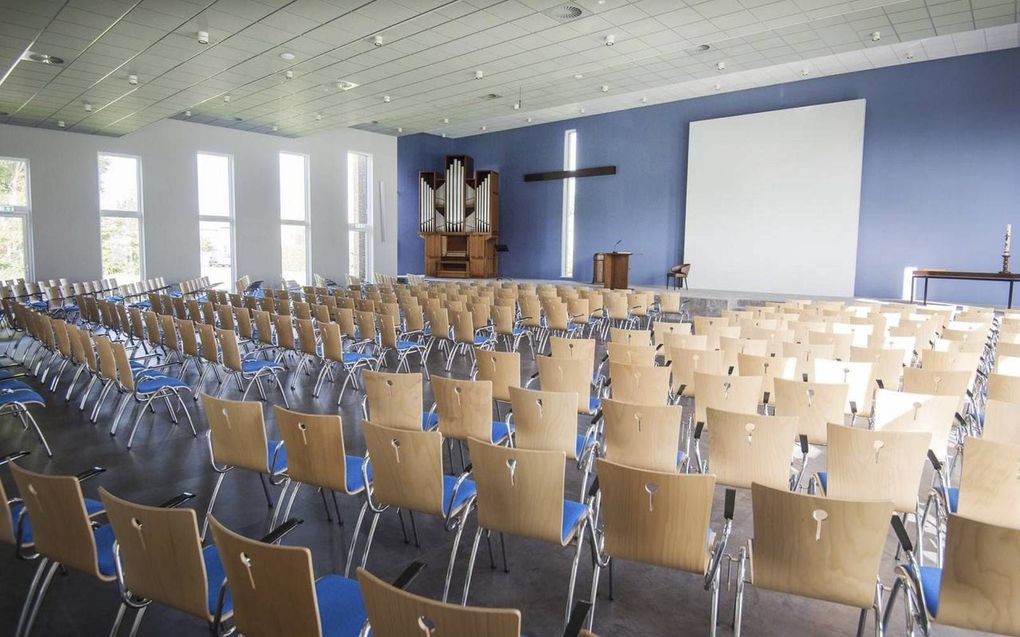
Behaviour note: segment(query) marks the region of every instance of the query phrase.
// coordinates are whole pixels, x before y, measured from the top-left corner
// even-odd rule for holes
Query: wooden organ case
[[[475,171],[472,158],[465,155],[446,156],[444,173],[421,172],[419,183],[419,233],[425,241],[425,275],[434,277],[489,278],[497,276],[495,245],[498,237],[499,207],[499,175],[494,171]]]

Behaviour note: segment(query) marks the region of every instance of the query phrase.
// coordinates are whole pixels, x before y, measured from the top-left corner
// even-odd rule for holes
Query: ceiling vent
[[[336,83],[336,88],[343,91],[348,91],[360,85],[351,81],[343,80],[338,80]]]
[[[567,3],[549,8],[540,13],[561,22],[567,22],[591,15],[591,13],[582,7],[574,4]]]
[[[63,64],[64,60],[59,57],[46,54],[29,51],[23,55],[21,59],[45,64],[56,65]]]
[[[482,100],[488,101],[500,99],[502,96],[498,94],[492,93],[488,93],[490,94],[483,95],[479,98]]]

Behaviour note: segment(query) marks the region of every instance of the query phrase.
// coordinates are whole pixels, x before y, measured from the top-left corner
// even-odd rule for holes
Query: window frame
[[[282,226],[295,226],[304,228],[305,246],[305,273],[303,285],[312,285],[311,248],[310,186],[310,158],[309,154],[290,151],[278,151],[278,168],[282,168],[280,161],[284,155],[303,158],[304,218],[300,220],[283,218],[282,200],[280,202],[281,246],[281,277],[285,280],[283,266]],[[282,169],[278,175],[280,191],[282,197]]]
[[[0,217],[21,218],[23,226],[24,258],[24,281],[35,281],[35,272],[32,223],[32,195],[31,162],[29,158],[0,155],[0,160],[24,162],[25,166],[26,186],[26,205],[22,206],[15,205],[0,207]],[[10,206],[11,210],[5,210],[6,207]]]
[[[574,262],[576,231],[575,219],[576,205],[576,178],[571,177],[563,180],[562,210],[561,219],[561,260],[560,277],[572,279],[574,275]],[[577,129],[567,129],[564,133],[564,170],[576,170],[577,160]]]
[[[236,222],[235,211],[235,185],[234,158],[232,154],[199,150],[195,152],[196,182],[196,208],[199,224],[199,272],[201,272],[202,265],[201,248],[201,221],[225,223],[229,224],[230,234],[231,264],[230,263],[231,275],[229,281],[223,282],[229,290],[233,290],[237,278]],[[220,215],[202,214],[200,205],[199,164],[198,158],[202,155],[227,158],[227,177],[228,209],[226,215]]]
[[[97,151],[97,177],[96,181],[100,215],[100,225],[103,218],[127,218],[136,219],[138,223],[139,260],[139,281],[144,281],[146,277],[146,265],[144,219],[143,172],[141,156],[103,151]],[[100,162],[104,156],[126,158],[136,160],[136,170],[137,210],[133,211],[113,210],[106,210],[102,209],[101,176],[99,170]],[[100,247],[101,269],[103,278],[118,278],[115,276],[106,276],[105,266],[102,262],[103,245],[100,234]],[[132,283],[135,281],[118,281],[118,284]]]
[[[347,216],[348,258],[350,262],[351,233],[357,232],[365,235],[366,254],[364,255],[365,267],[363,282],[370,283],[374,277],[374,225],[373,221],[374,195],[372,186],[374,175],[374,156],[370,153],[359,151],[347,151]],[[351,207],[354,202],[353,175],[352,169],[354,165],[351,160],[354,156],[367,157],[367,176],[366,180],[367,188],[366,197],[367,219],[366,223],[351,222]],[[354,263],[349,262],[347,270],[348,276],[359,276],[353,272]]]

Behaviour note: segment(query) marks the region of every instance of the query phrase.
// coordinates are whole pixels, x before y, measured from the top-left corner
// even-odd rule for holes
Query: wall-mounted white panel
[[[684,260],[692,264],[691,283],[698,288],[811,295],[853,296],[855,278],[866,100],[862,99],[694,122],[690,123]]]

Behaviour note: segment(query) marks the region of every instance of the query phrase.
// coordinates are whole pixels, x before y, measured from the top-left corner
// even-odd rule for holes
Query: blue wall
[[[857,295],[899,298],[904,266],[992,271],[1000,269],[1002,232],[1009,222],[1020,232],[1020,49],[993,52],[854,73],[652,106],[453,140],[423,134],[400,138],[398,145],[400,203],[399,270],[419,273],[423,267],[423,243],[417,235],[417,171],[441,168],[443,154],[471,154],[477,168],[498,170],[502,180],[501,239],[512,251],[500,261],[503,276],[559,278],[562,181],[523,183],[524,173],[562,169],[564,131],[573,127],[578,133],[578,167],[617,165],[617,176],[577,179],[575,280],[591,280],[591,253],[609,249],[622,238],[621,249],[633,251],[631,281],[637,284],[661,284],[668,267],[682,261],[688,124],[697,120],[860,98],[867,101],[856,289]],[[1006,294],[1004,284],[931,282],[931,298],[961,302],[1003,304]],[[768,267],[769,245],[761,245],[758,252],[746,255]],[[1020,271],[1020,247],[1016,245],[1017,261],[1014,271]],[[697,267],[694,263],[691,282],[697,287]]]

